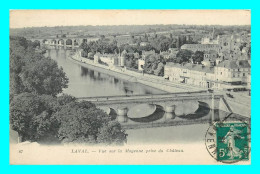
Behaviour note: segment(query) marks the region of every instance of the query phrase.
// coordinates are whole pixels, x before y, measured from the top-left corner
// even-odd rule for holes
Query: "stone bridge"
[[[58,48],[62,48],[66,49],[69,48],[74,49],[79,48],[80,45],[84,42],[95,41],[99,39],[100,38],[89,38],[71,37],[67,37],[61,38],[63,37],[58,38],[52,37],[46,37],[42,38],[27,38],[27,40],[29,40],[33,42],[38,42],[40,44],[40,48],[42,46],[46,46]]]
[[[89,97],[85,97],[77,98],[78,101],[83,100],[90,101],[95,104],[99,108],[104,109],[104,108],[108,109],[112,109],[116,113],[118,117],[120,116],[124,119],[127,115],[128,110],[135,106],[142,104],[154,104],[158,106],[163,109],[167,113],[171,113],[175,112],[177,108],[181,105],[185,107],[199,106],[199,104],[211,109],[219,109],[224,107],[222,105],[223,95],[218,94],[214,94],[206,92],[201,93],[195,92],[188,93],[169,93],[165,94],[143,95],[120,96]],[[188,109],[190,108],[185,108]]]

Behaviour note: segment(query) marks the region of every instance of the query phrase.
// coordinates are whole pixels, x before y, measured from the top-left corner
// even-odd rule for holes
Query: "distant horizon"
[[[88,26],[122,26],[161,25],[185,25],[208,26],[251,26],[251,10],[10,10],[10,29],[36,28],[45,27],[65,27]]]
[[[13,28],[9,28],[12,29],[20,29],[37,28],[47,28],[64,27],[89,27],[87,26],[95,27],[102,26],[100,27],[107,26],[148,26],[163,25],[167,26],[168,25],[175,25],[182,26],[180,25],[189,26],[218,26],[230,27],[233,26],[251,26],[251,24],[237,25],[227,25],[213,24],[209,25],[205,24],[206,25],[196,24],[142,24],[144,25],[138,24],[132,24],[130,25],[124,24],[120,25],[68,25],[64,26],[66,25],[52,26],[37,26],[29,27]]]

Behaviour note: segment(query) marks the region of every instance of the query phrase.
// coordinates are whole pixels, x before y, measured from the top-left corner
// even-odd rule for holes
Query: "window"
[[[243,73],[243,76],[245,76],[245,73]]]

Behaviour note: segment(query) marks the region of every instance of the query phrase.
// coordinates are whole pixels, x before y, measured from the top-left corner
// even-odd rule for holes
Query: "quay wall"
[[[144,74],[132,71],[125,68],[117,67],[111,67],[99,64],[96,64],[91,60],[85,58],[74,56],[70,56],[71,60],[85,67],[92,69],[94,69],[99,72],[108,74],[109,75],[114,76],[123,80],[128,81],[135,83],[140,83],[157,89],[171,93],[176,92],[186,92],[203,91],[207,91],[204,89],[193,86],[188,85],[190,86],[180,84],[176,84],[172,82],[170,82],[166,80],[162,77],[146,74]]]

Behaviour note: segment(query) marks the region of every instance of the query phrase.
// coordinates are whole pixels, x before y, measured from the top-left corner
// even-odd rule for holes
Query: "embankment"
[[[79,64],[84,67],[96,70],[97,71],[103,73],[119,78],[123,80],[128,81],[135,83],[135,82],[155,88],[161,90],[172,93],[177,92],[186,92],[203,91],[207,91],[200,88],[188,85],[181,84],[177,84],[164,79],[163,77],[153,76],[155,75],[144,74],[125,69],[126,68],[118,67],[111,67],[99,64],[94,64],[92,60],[88,60],[85,57],[83,61],[81,57],[77,57],[73,56],[69,58],[74,62]]]

